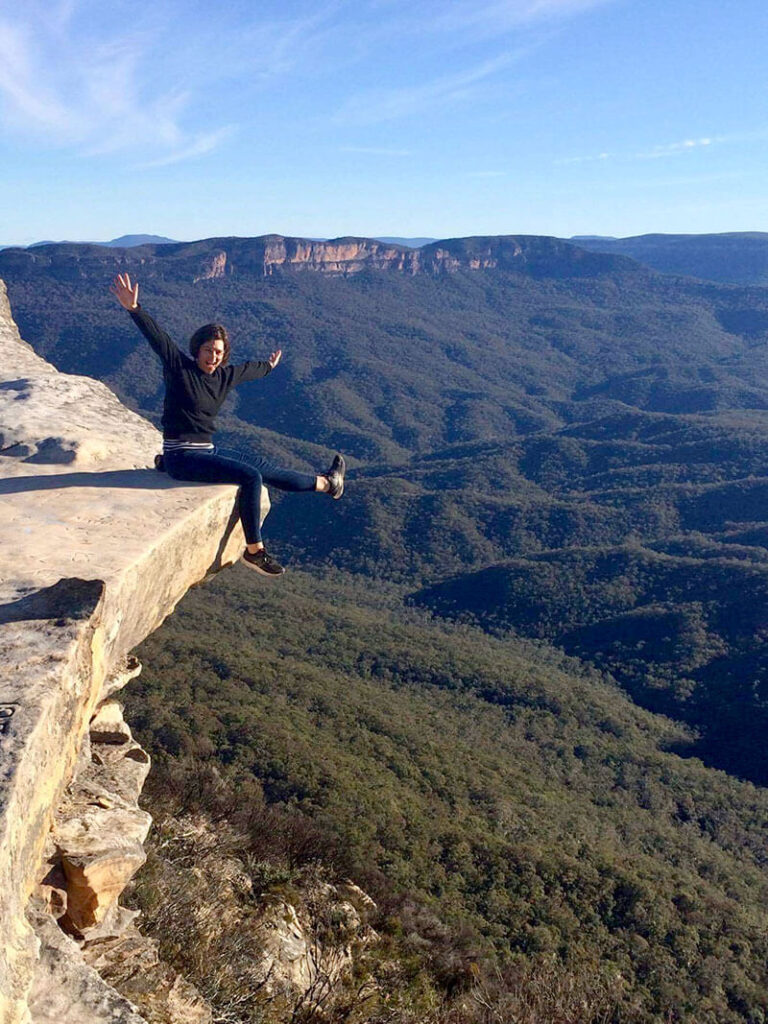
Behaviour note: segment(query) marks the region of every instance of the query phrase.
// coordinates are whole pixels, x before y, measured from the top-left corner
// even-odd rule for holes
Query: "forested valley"
[[[252,888],[234,899],[240,934],[265,899],[300,899],[321,881],[354,880],[377,904],[366,912],[378,939],[357,951],[355,976],[319,1010],[293,1007],[294,1019],[379,1022],[565,1021],[759,1023],[768,1015],[766,672],[768,564],[768,290],[662,274],[621,255],[589,253],[557,239],[530,238],[446,240],[451,269],[407,273],[383,268],[338,275],[301,267],[264,273],[247,238],[118,250],[70,245],[0,251],[0,268],[22,336],[62,370],[104,379],[127,404],[159,423],[162,383],[159,365],[106,289],[118,269],[139,278],[142,303],[180,343],[204,321],[228,324],[235,361],[285,350],[277,372],[240,390],[221,418],[221,443],[254,449],[276,461],[320,472],[339,450],[351,466],[342,502],[276,494],[264,529],[268,544],[290,568],[283,581],[262,581],[239,565],[192,592],[138,653],[146,669],[127,694],[126,714],[154,760],[147,805],[157,820],[154,848],[132,896],[169,957],[231,1022],[293,1019],[247,986],[248,940],[193,927],[185,910],[206,889],[215,919],[217,895],[192,844],[180,841],[184,821],[209,835],[247,870]],[[219,252],[227,253],[226,274],[205,276]]]

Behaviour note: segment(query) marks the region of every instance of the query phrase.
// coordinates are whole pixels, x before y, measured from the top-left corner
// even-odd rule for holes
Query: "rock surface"
[[[122,407],[113,394],[97,381],[62,374],[37,356],[19,336],[0,281],[0,508],[0,910],[5,940],[0,951],[0,1023],[13,1024],[30,1021],[29,991],[37,969],[40,944],[24,915],[32,892],[44,874],[43,857],[55,811],[79,761],[86,766],[91,759],[87,727],[100,701],[132,674],[127,654],[171,613],[185,591],[239,556],[244,544],[236,513],[236,488],[178,483],[148,468],[161,440],[153,426]],[[97,857],[98,842],[84,842],[101,828],[107,808],[95,806],[88,817],[72,818],[65,827],[69,839],[82,838],[82,847],[64,868],[69,887],[75,878],[86,888],[110,883],[105,861]],[[106,768],[120,775],[115,806],[130,817],[122,801],[146,769],[147,758],[128,741],[113,746],[133,751],[119,773],[109,754],[97,753]],[[104,924],[109,907],[96,897],[95,924]],[[119,1018],[72,1016],[62,1009],[55,1019],[85,1021]],[[134,818],[130,827],[136,842],[147,821]],[[38,985],[35,1007],[45,1003]]]
[[[355,885],[347,885],[341,888],[324,882],[306,893],[300,914],[291,903],[279,899],[263,913],[262,927],[264,939],[261,960],[256,966],[256,972],[263,980],[265,991],[274,997],[288,997],[288,1005],[301,1005],[306,1012],[316,1012],[321,1017],[324,1001],[354,964],[354,948],[377,942],[378,936],[364,922],[354,904],[344,897],[343,888],[367,909],[376,909],[372,899]]]
[[[40,954],[25,1008],[34,1024],[89,1024],[96,1021],[114,1024],[147,1024],[136,1007],[112,988],[95,969],[84,964],[78,945],[61,931],[53,919],[44,914],[34,912],[30,915],[40,939]]]
[[[85,962],[97,969],[101,978],[137,1005],[141,1013],[151,1020],[168,1024],[211,1024],[212,1016],[211,1009],[195,988],[160,961],[155,943],[141,934],[135,927],[130,927],[118,937],[93,944],[87,947],[84,953]]]
[[[151,840],[149,877],[138,876],[133,887],[133,902],[147,909],[146,929],[172,957],[182,956],[193,980],[219,1000],[216,1009],[222,1020],[228,1019],[228,1007],[238,1006],[243,1019],[261,1019],[261,1010],[268,1006],[270,1020],[336,1019],[328,1011],[338,997],[343,1005],[357,956],[379,939],[368,923],[369,914],[377,909],[369,896],[351,882],[331,884],[319,867],[292,878],[290,901],[270,887],[262,890],[264,862],[253,856],[251,836],[217,815],[215,823],[202,812],[165,815],[160,811]],[[133,990],[120,983],[119,991],[142,1005]]]
[[[19,338],[0,286],[0,525],[0,910],[5,940],[0,953],[0,1024],[211,1024],[212,1010],[195,988],[160,961],[155,941],[141,935],[133,922],[138,913],[119,906],[118,897],[142,862],[150,818],[136,803],[149,768],[149,756],[134,740],[114,694],[141,670],[130,651],[171,612],[186,590],[240,555],[243,542],[235,511],[236,488],[176,483],[149,468],[161,441],[153,427],[127,410],[97,381],[58,373]],[[271,905],[257,928],[265,940],[250,964],[255,980],[276,997],[311,1008],[351,968],[353,947],[371,940],[355,906],[371,902],[353,883],[342,887],[319,886],[300,912],[283,900]],[[246,892],[249,908],[254,898],[247,873],[239,860],[223,857],[214,836],[210,868],[223,891],[232,890],[231,913],[242,914],[236,893]],[[285,259],[328,259],[338,268],[357,251],[344,246],[319,253],[286,251]],[[231,272],[225,253],[208,264],[209,277]],[[217,926],[226,925],[216,904]],[[279,245],[269,259],[282,259]]]
[[[0,456],[26,463],[46,465],[64,465],[79,469],[138,469],[150,467],[159,442],[157,430],[144,419],[123,406],[112,392],[99,382],[90,378],[59,373],[53,366],[38,356],[30,346],[20,338],[9,309],[4,282],[0,281],[0,351],[3,357],[0,367]]]
[[[132,737],[130,729],[123,718],[122,707],[117,701],[108,700],[101,704],[89,723],[89,733],[91,742],[120,745],[130,741]]]
[[[81,766],[65,792],[64,800],[56,811],[50,842],[54,852],[48,862],[61,869],[66,887],[66,911],[61,917],[62,927],[79,938],[90,939],[113,934],[125,921],[127,915],[118,913],[117,901],[127,883],[146,859],[143,845],[151,824],[151,817],[137,806],[138,796],[149,768],[149,757],[134,741],[117,702],[109,700],[101,706],[91,720],[88,745],[91,761]]]

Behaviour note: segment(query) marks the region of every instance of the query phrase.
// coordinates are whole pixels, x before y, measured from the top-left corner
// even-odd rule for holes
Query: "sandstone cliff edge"
[[[122,913],[116,896],[143,859],[141,845],[150,821],[135,802],[149,762],[124,725],[112,694],[140,669],[129,652],[168,616],[187,590],[239,556],[243,540],[235,509],[235,487],[178,484],[151,468],[161,439],[153,426],[124,407],[99,381],[59,373],[20,338],[0,280],[0,622],[0,917],[4,941],[0,957],[0,1023],[7,1024],[117,1020],[139,1024],[142,1018],[91,969],[71,956],[76,938],[116,928]],[[56,989],[67,984],[66,998]],[[67,934],[55,923],[64,920]]]

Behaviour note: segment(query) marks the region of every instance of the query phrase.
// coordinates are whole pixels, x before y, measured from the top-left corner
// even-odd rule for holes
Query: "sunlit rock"
[[[138,671],[129,653],[170,614],[188,589],[240,556],[244,544],[236,508],[236,487],[178,483],[150,468],[162,438],[148,422],[121,406],[111,391],[95,379],[64,375],[36,355],[19,336],[0,281],[0,598],[0,912],[4,941],[0,949],[0,1023],[9,1024],[50,1019],[59,1021],[136,1020],[140,1017],[88,1017],[75,998],[68,1010],[65,998],[45,989],[66,976],[76,988],[74,960],[56,965],[56,949],[72,952],[71,939],[61,945],[36,935],[27,918],[31,896],[42,883],[35,906],[48,906],[45,918],[63,937],[56,916],[77,935],[128,923],[115,902],[118,891],[143,859],[141,843],[150,822],[134,801],[149,765],[146,755],[115,720],[99,731],[111,710],[100,713],[92,742],[88,730],[101,702]],[[62,807],[53,835],[67,887],[51,884],[50,837],[56,809]]]

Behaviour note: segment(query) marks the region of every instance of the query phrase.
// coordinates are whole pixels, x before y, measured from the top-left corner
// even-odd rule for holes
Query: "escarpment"
[[[52,278],[74,288],[96,274],[103,278],[123,269],[142,277],[150,273],[171,282],[185,281],[195,284],[221,278],[269,278],[280,274],[315,273],[325,276],[352,276],[371,271],[405,275],[440,275],[497,268],[535,276],[539,273],[565,277],[593,276],[622,269],[640,272],[637,264],[627,257],[587,251],[556,238],[533,236],[483,236],[441,240],[416,249],[369,238],[347,237],[329,240],[315,240],[272,234],[253,238],[212,238],[186,243],[140,246],[125,250],[96,245],[63,243],[39,246],[29,249],[7,249],[0,252],[0,273],[16,284]]]
[[[99,381],[59,373],[20,338],[0,281],[0,663],[0,910],[4,939],[0,960],[0,1021],[5,1024],[115,1020],[139,1023],[142,1019],[129,1002],[110,989],[82,959],[80,945],[96,938],[116,937],[131,927],[131,915],[117,904],[120,891],[143,860],[142,843],[150,822],[135,802],[150,761],[122,720],[114,694],[138,669],[129,652],[170,614],[186,591],[240,555],[243,540],[236,512],[235,487],[177,483],[150,468],[161,439],[150,424],[129,410]],[[191,1012],[195,994],[184,996],[187,1019],[205,1019]],[[181,998],[176,982],[168,982],[177,999]]]

